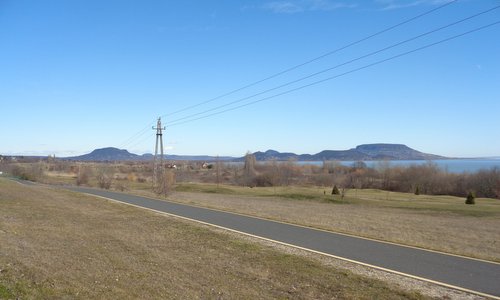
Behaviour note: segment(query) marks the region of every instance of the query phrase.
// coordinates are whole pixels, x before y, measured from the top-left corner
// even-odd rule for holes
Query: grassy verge
[[[270,299],[283,298],[306,299],[374,299],[420,299],[424,297],[416,293],[399,290],[380,281],[366,278],[322,265],[311,259],[282,253],[272,248],[247,241],[191,223],[84,195],[37,186],[24,186],[0,178],[0,238],[2,249],[0,253],[0,298],[10,299],[23,298],[121,298],[125,299],[138,298],[146,299],[155,298],[235,298]]]
[[[464,205],[465,198],[450,196],[416,195],[409,193],[393,192],[371,189],[351,189],[347,191],[344,199],[339,195],[331,195],[331,189],[322,187],[299,187],[295,186],[285,187],[262,187],[250,188],[246,187],[221,185],[218,187],[212,184],[205,184],[183,183],[176,186],[176,191],[182,192],[213,193],[229,195],[266,197],[277,197],[292,200],[311,200],[319,202],[328,202],[345,203],[385,208],[396,208],[412,210],[418,210],[430,212],[446,212],[470,216],[495,216],[500,217],[500,200],[496,199],[480,198],[476,200],[477,205]]]
[[[224,191],[220,194],[203,192],[207,190],[216,190],[214,185],[191,184],[187,185],[179,185],[185,192],[177,192],[168,198],[180,202],[241,213],[287,222],[414,246],[500,262],[500,250],[498,243],[500,236],[500,201],[495,199],[477,199],[476,205],[464,205],[465,199],[449,196],[431,196],[389,192],[377,190],[349,190],[345,199],[341,200],[337,194],[332,202],[332,196],[321,188],[296,187],[278,188],[252,188],[223,186],[231,192]]]

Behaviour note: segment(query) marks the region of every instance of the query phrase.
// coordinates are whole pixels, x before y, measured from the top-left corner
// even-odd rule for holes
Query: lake
[[[432,162],[436,164],[441,170],[447,171],[451,173],[476,172],[482,169],[489,169],[496,167],[500,168],[500,159],[448,159],[446,160],[433,160]],[[398,160],[394,161],[363,161],[369,167],[376,167],[379,165],[388,163],[389,166],[393,167],[397,166],[401,166],[420,165],[425,164],[429,161],[421,160]],[[306,162],[296,162],[302,164],[310,164],[322,166],[323,162],[314,161]],[[348,166],[352,166],[356,161],[338,161],[341,165]]]

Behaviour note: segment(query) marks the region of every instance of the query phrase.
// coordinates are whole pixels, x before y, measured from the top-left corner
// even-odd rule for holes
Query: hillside
[[[268,150],[264,152],[254,152],[257,161],[267,161],[271,160],[284,161],[290,160],[303,161],[313,161],[334,160],[347,161],[370,160],[425,160],[446,159],[446,157],[421,152],[413,149],[401,144],[364,144],[352,149],[344,150],[325,150],[315,154],[298,154],[286,152],[282,153],[274,150]],[[65,158],[69,160],[88,161],[145,161],[153,159],[153,155],[149,154],[139,155],[131,153],[124,149],[119,149],[111,147],[97,149],[88,154],[78,156]],[[183,160],[214,161],[218,159],[224,161],[243,161],[244,157],[237,158],[231,157],[218,157],[202,155],[196,156],[165,155],[165,160],[172,160],[176,161]]]
[[[64,158],[69,160],[84,161],[144,161],[153,160],[153,154],[147,154],[139,155],[131,153],[124,149],[120,149],[112,147],[108,147],[106,148],[96,149],[90,153],[79,156]],[[169,155],[164,155],[164,160],[170,160],[177,161],[181,160],[204,161],[214,161],[218,159],[222,161],[234,160],[234,157],[218,157],[202,155],[198,156],[191,156]]]
[[[311,161],[334,160],[346,161],[369,160],[425,160],[446,159],[446,157],[437,155],[424,153],[413,149],[405,145],[399,144],[364,144],[352,149],[344,150],[325,150],[313,155],[309,154],[281,153],[274,150],[269,150],[265,152],[255,152],[254,155],[258,161],[264,161],[273,160],[284,161],[292,159],[299,161]],[[242,160],[243,158],[238,159]]]
[[[87,161],[122,161],[137,160],[141,160],[141,156],[131,153],[124,149],[120,149],[112,147],[103,148],[94,150],[90,153],[79,156],[65,158],[70,160]]]

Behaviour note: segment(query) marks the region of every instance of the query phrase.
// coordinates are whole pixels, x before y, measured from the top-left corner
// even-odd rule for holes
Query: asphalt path
[[[371,240],[325,231],[225,212],[126,194],[102,190],[80,187],[69,187],[70,190],[105,197],[113,200],[212,224],[251,235],[264,238],[350,260],[407,275],[470,291],[500,299],[500,264],[414,248]]]

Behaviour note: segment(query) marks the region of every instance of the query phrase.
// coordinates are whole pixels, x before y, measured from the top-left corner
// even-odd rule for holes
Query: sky
[[[419,151],[453,157],[500,157],[500,23],[450,40],[445,39],[500,21],[499,8],[441,30],[437,29],[500,5],[500,0],[459,0],[443,7],[449,0],[269,0],[137,1],[50,0],[46,1],[0,0],[0,155],[54,155],[61,157],[85,154],[97,148],[115,147],[139,154],[154,152],[156,131],[152,129],[159,117],[166,128],[162,135],[166,154],[240,156],[246,153],[273,149],[277,151],[314,154],[326,149],[343,150],[370,143],[392,143],[405,144]],[[370,38],[365,38],[436,8],[440,9]]]

